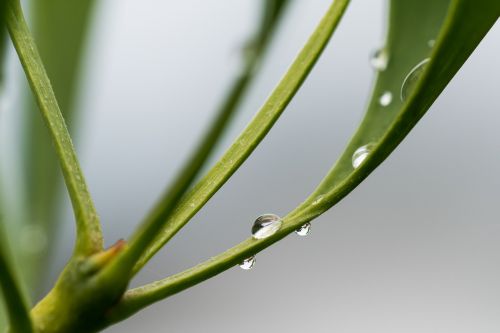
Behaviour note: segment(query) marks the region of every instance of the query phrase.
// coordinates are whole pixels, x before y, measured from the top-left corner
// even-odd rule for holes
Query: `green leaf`
[[[243,259],[255,254],[283,238],[305,223],[320,215],[350,192],[364,179],[393,151],[420,119],[467,59],[500,15],[500,2],[491,0],[454,0],[445,12],[447,2],[433,0],[392,0],[387,49],[391,59],[386,71],[380,74],[365,118],[340,159],[316,190],[308,199],[283,219],[283,225],[280,230],[268,238],[257,240],[250,238],[201,264],[167,278],[127,292],[113,315],[118,318],[129,315],[147,305],[186,289],[238,264]],[[414,66],[429,55],[431,58],[405,102],[394,101],[392,108],[381,111],[381,106],[377,104],[381,93],[387,90],[398,91],[404,79]],[[357,148],[368,143],[373,143],[370,153],[358,168],[353,168],[351,158]],[[427,41],[436,38],[435,46],[430,50]]]

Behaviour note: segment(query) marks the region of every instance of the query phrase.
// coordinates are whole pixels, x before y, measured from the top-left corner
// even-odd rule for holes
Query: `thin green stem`
[[[7,312],[10,328],[10,332],[17,333],[29,333],[33,332],[31,319],[29,313],[29,309],[27,305],[23,294],[17,281],[19,281],[15,274],[7,253],[7,247],[4,241],[5,239],[2,234],[0,237],[1,242],[0,247],[0,286],[3,293],[3,297]]]
[[[251,122],[209,172],[189,191],[185,195],[175,207],[175,209],[165,222],[154,240],[148,247],[134,268],[134,273],[145,265],[150,258],[184,226],[224,184],[249,156],[270,130],[300,87],[313,67],[329,40],[348,4],[349,0],[338,0],[332,4],[286,73],[262,107]]]
[[[243,71],[236,79],[226,99],[219,109],[215,118],[205,135],[201,139],[199,145],[192,153],[176,180],[166,192],[146,218],[139,229],[133,236],[126,251],[109,268],[109,272],[125,272],[132,270],[137,261],[151,242],[156,236],[194,180],[206,162],[216,146],[232,116],[237,109],[246,91],[249,86],[267,46],[269,39],[275,28],[284,6],[269,8],[270,14],[265,11],[261,26],[249,47],[253,50],[248,54],[244,54],[246,60]],[[284,4],[282,0],[277,1]]]
[[[77,226],[77,238],[74,252],[81,255],[88,255],[102,250],[103,244],[99,219],[80,168],[73,145],[48,77],[44,69],[43,64],[23,15],[21,6],[18,0],[9,0],[6,19],[8,29],[13,42],[46,125],[49,130],[56,151],[73,207]]]
[[[394,122],[371,155],[361,166],[329,192],[324,194],[323,200],[316,204],[311,204],[312,196],[283,219],[283,227],[273,235],[265,239],[257,240],[250,238],[230,249],[196,266],[162,280],[137,288],[127,291],[122,300],[110,313],[108,320],[110,324],[122,320],[147,306],[193,286],[222,272],[237,265],[243,259],[255,254],[282,239],[305,223],[310,221],[339,201],[351,191],[387,157],[409,132],[452,78],[496,20],[500,7],[491,4],[477,7],[469,0],[455,0],[448,14],[448,19],[444,26],[430,66],[419,83],[401,115]],[[473,22],[481,22],[481,24],[463,24],[469,19]],[[464,38],[468,41],[457,45],[456,41]]]

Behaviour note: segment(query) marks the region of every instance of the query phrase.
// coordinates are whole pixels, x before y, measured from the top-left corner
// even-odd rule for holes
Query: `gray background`
[[[498,90],[500,86],[500,28],[497,24],[414,131],[380,168],[347,198],[315,222],[308,238],[292,235],[259,255],[253,271],[232,270],[149,308],[106,332],[320,332],[365,333],[498,332],[500,328],[500,228],[498,213],[500,151]],[[259,0],[229,1],[202,0],[166,1],[107,0],[100,3],[98,15],[91,35],[80,106],[83,126],[78,135],[78,151],[104,225],[107,244],[129,235],[171,179],[202,132],[238,68],[238,53],[257,18]],[[167,245],[134,281],[135,286],[178,272],[222,251],[247,237],[253,220],[264,211],[284,215],[305,198],[331,166],[360,120],[373,76],[367,57],[383,40],[384,1],[353,1],[335,36],[306,83],[266,139],[247,162],[178,236]],[[327,7],[330,1],[295,1],[287,13],[260,74],[219,151],[219,156],[252,117],[292,60]],[[62,267],[72,246],[72,215],[66,203],[65,226],[52,275]]]

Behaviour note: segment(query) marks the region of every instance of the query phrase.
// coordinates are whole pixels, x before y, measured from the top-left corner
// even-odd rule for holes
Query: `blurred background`
[[[500,324],[500,221],[496,210],[500,191],[500,139],[498,131],[500,104],[497,91],[500,86],[500,25],[495,26],[411,134],[367,180],[326,214],[314,221],[309,235],[304,238],[292,235],[258,255],[255,267],[250,272],[235,268],[151,307],[105,332],[323,332],[364,333],[499,332]],[[72,128],[84,172],[102,220],[107,246],[129,235],[164,190],[202,134],[241,64],[240,53],[258,21],[260,2],[252,0],[228,1],[200,0],[168,1],[105,0],[96,3],[80,77],[76,124]],[[309,195],[337,158],[361,119],[374,74],[367,61],[373,50],[383,44],[386,2],[380,1],[353,1],[324,54],[277,124],[247,162],[179,234],[142,271],[132,285],[140,285],[183,270],[221,252],[248,237],[255,217],[270,212],[283,216]],[[331,2],[326,0],[294,1],[287,9],[265,57],[264,64],[212,161],[216,160],[251,119],[285,71]],[[19,87],[26,83],[15,55],[10,49],[8,63],[10,82],[4,94],[11,97],[1,125],[4,156],[17,156],[19,148],[11,124],[23,120],[13,112],[24,102]],[[43,290],[48,290],[72,251],[74,226],[71,208],[66,196],[60,215],[64,223],[58,228],[54,259],[44,266],[48,275]],[[13,162],[4,162],[10,186],[23,177]]]

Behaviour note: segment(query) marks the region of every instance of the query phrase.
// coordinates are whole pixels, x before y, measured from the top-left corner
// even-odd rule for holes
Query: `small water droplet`
[[[371,54],[370,61],[370,65],[371,65],[373,69],[380,71],[384,71],[387,67],[389,60],[388,53],[382,48],[375,51]]]
[[[358,148],[353,154],[352,157],[352,164],[353,168],[357,168],[361,165],[371,152],[373,148],[374,144],[368,144]]]
[[[35,224],[31,224],[22,227],[20,231],[20,236],[19,243],[21,250],[27,254],[34,254],[38,253],[42,251],[46,248],[48,241],[46,233],[44,229],[39,225]]]
[[[388,91],[385,91],[379,98],[379,104],[384,107],[388,106],[391,104],[393,97],[392,93]]]
[[[255,256],[251,256],[251,257],[244,259],[239,265],[240,268],[245,270],[249,270],[252,269],[255,264],[256,260]]]
[[[409,95],[410,95],[419,79],[421,75],[424,71],[427,64],[430,60],[430,58],[426,58],[411,69],[411,70],[404,80],[401,89],[401,94],[400,96],[402,101],[405,101]]]
[[[280,217],[274,214],[265,214],[258,217],[255,221],[253,225],[251,230],[253,238],[258,239],[263,239],[268,237],[272,235],[278,231],[282,225],[282,221]]]
[[[434,39],[430,39],[427,43],[427,45],[431,48],[435,45],[435,41]]]
[[[311,224],[309,223],[305,223],[305,224],[300,227],[300,228],[295,231],[297,235],[301,236],[305,236],[309,234],[311,228]]]

